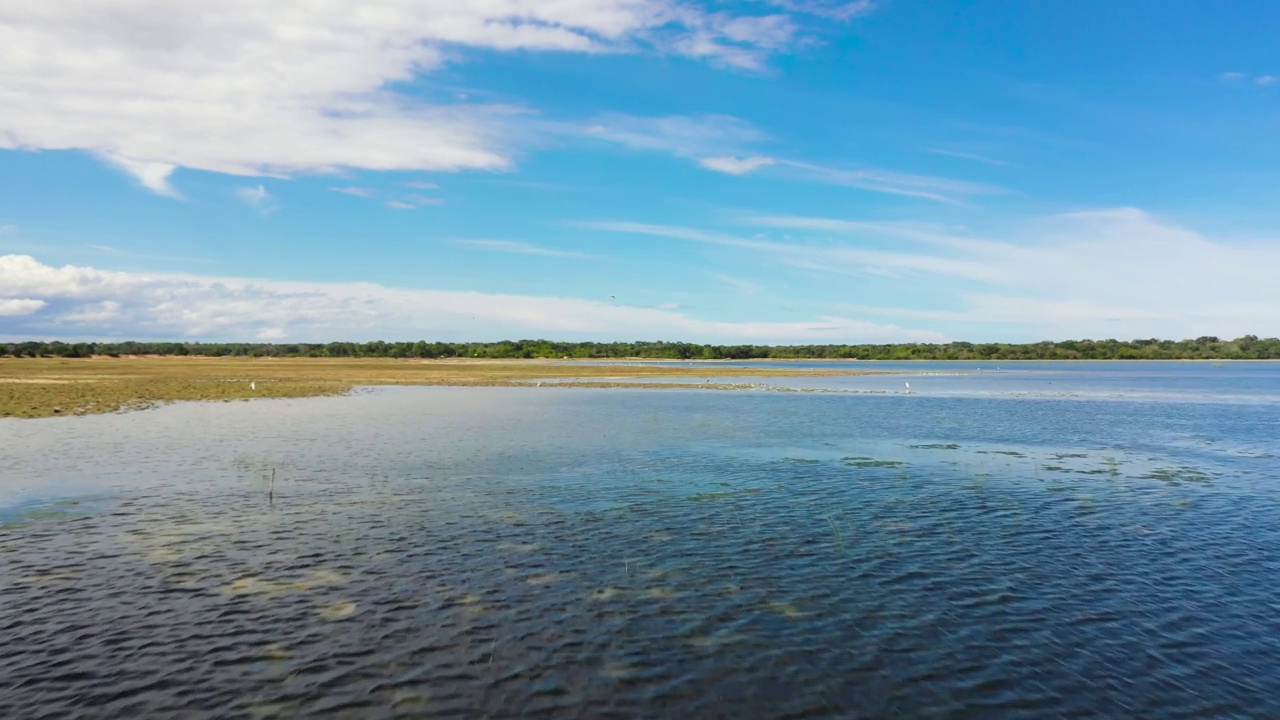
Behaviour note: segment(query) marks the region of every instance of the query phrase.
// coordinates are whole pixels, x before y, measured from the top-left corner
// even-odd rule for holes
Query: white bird
[[[911,391],[911,388],[909,382],[905,382],[905,387],[906,389],[905,391],[908,395]]]
[[[256,381],[251,381],[250,387],[252,391],[256,391]]]

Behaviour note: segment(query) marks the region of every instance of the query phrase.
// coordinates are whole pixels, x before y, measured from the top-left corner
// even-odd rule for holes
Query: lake
[[[761,384],[807,392],[560,388],[378,388],[336,398],[174,405],[146,412],[0,423],[0,717],[273,717],[822,718],[939,717],[1280,717],[1280,363],[858,363],[855,368],[907,370],[908,375],[760,379]]]

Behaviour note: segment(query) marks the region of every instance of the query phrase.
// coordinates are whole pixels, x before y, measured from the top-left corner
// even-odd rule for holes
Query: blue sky
[[[0,8],[0,245],[0,337],[264,340],[475,339],[528,337],[790,343],[1280,335],[1280,142],[1280,54],[1273,51],[1280,6],[1259,0],[1220,6],[1191,1],[1075,2],[548,0],[427,1],[224,3],[214,8],[147,0],[72,8],[32,2]]]

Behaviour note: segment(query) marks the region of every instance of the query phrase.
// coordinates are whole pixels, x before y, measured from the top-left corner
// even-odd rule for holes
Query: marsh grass
[[[38,358],[0,358],[0,417],[31,418],[138,410],[176,401],[223,401],[272,398],[290,398],[345,394],[356,386],[385,385],[504,386],[535,387],[529,382],[554,376],[566,380],[557,387],[636,388],[759,389],[754,385],[704,382],[706,378],[773,377],[886,374],[892,371],[858,370],[803,370],[780,368],[629,366],[568,362],[554,364],[516,361],[308,358],[100,357],[80,359]],[[625,382],[648,379],[686,379],[690,382]]]

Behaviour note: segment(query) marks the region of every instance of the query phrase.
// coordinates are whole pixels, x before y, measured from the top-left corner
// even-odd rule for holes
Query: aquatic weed
[[[843,464],[850,467],[869,468],[896,468],[907,467],[908,463],[902,461],[877,459],[868,457],[846,457],[842,459]]]

